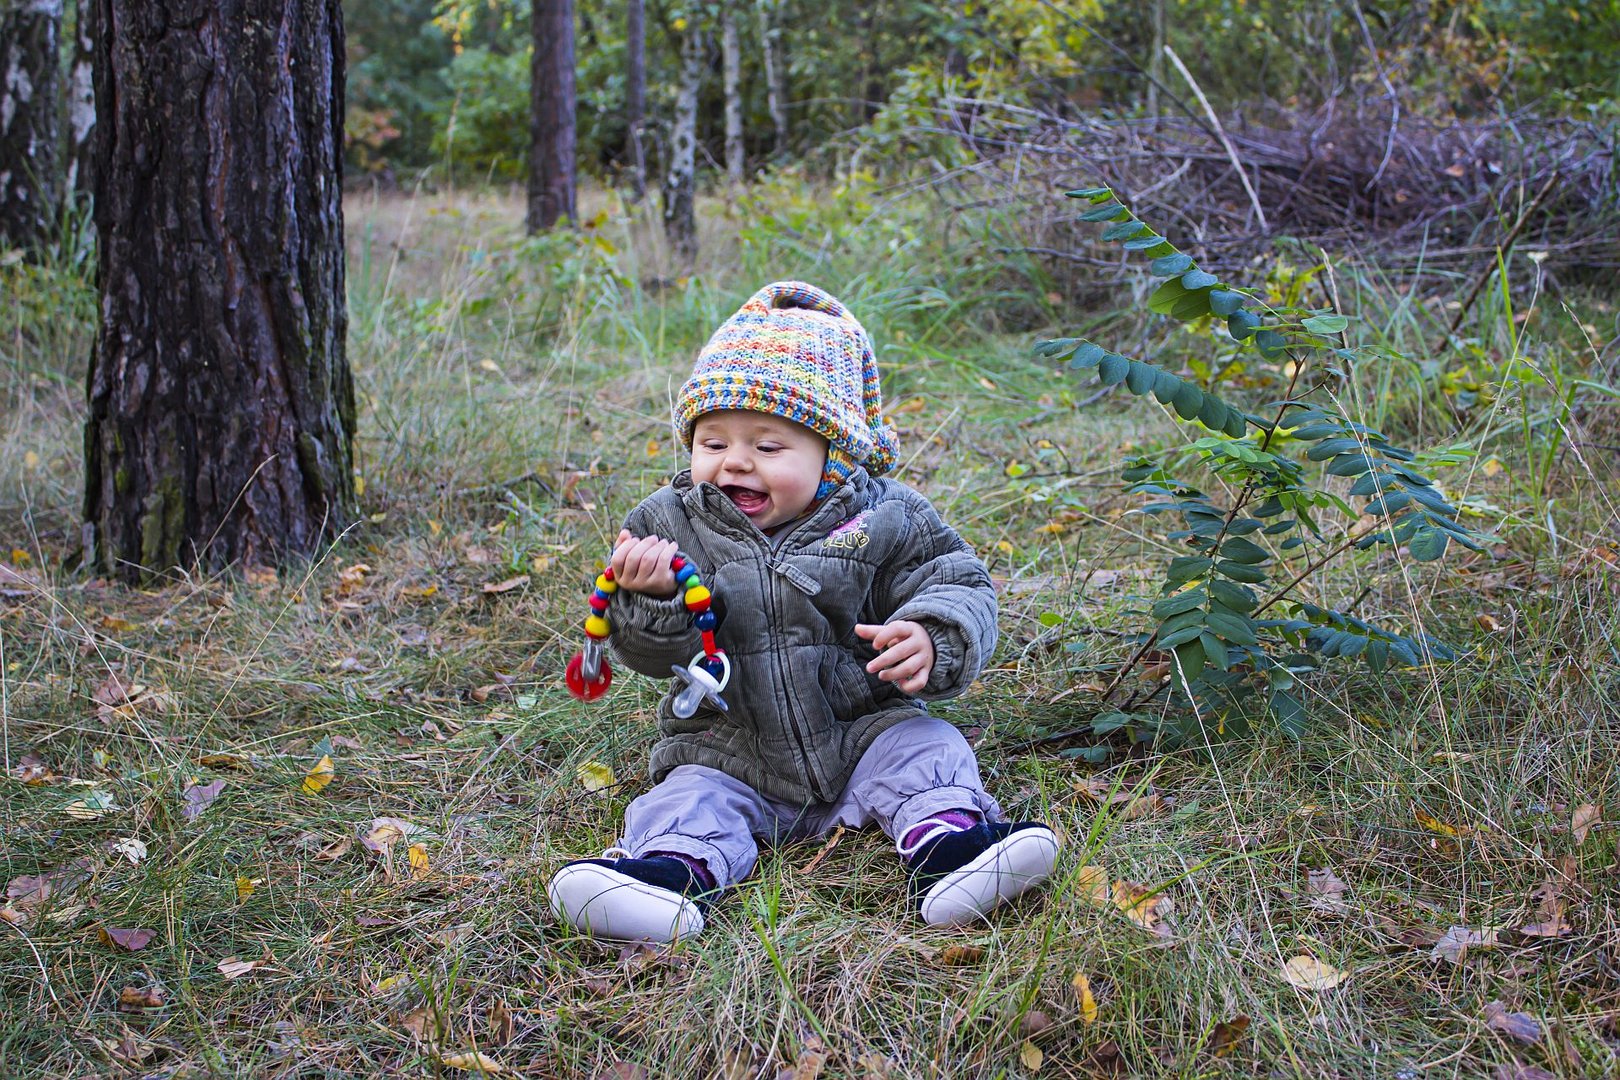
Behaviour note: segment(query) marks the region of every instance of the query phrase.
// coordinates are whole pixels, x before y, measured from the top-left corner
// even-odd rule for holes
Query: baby
[[[619,848],[562,866],[547,886],[553,912],[580,931],[604,939],[670,941],[701,933],[709,903],[750,874],[758,856],[756,836],[773,842],[875,823],[896,842],[921,919],[934,926],[970,922],[1052,874],[1060,843],[1044,824],[1003,822],[996,802],[983,788],[974,754],[955,726],[927,715],[923,702],[959,695],[975,680],[996,642],[996,599],[986,567],[918,492],[880,476],[896,462],[896,433],[882,416],[878,371],[868,333],[834,296],[799,282],[778,282],[755,293],[708,341],[674,405],[675,430],[691,452],[690,469],[634,508],[611,556],[613,595],[610,644],[616,656],[635,671],[662,678],[704,656],[701,627],[709,627],[729,666],[720,710],[711,699],[687,717],[673,690],[659,705],[660,740],[651,752],[652,788],[629,804]],[[713,596],[713,611],[694,620],[681,588],[695,569]],[[678,549],[692,565],[671,568]]]

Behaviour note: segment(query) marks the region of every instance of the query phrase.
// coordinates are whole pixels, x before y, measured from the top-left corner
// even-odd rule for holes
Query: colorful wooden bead
[[[609,568],[597,577],[595,584],[596,589],[605,594],[611,594],[617,590],[618,586],[614,580],[611,568]]]
[[[584,628],[587,635],[597,639],[605,639],[609,637],[611,628],[608,620],[600,615],[591,615],[585,621]]]
[[[685,596],[685,606],[690,610],[697,611],[706,610],[711,598],[711,593],[706,587],[699,585],[687,590]]]
[[[717,627],[717,617],[712,610],[705,610],[694,616],[693,623],[694,627],[701,631],[714,631]]]
[[[588,601],[590,608],[599,615],[605,613],[608,607],[608,598],[600,593],[596,593],[591,596]]]

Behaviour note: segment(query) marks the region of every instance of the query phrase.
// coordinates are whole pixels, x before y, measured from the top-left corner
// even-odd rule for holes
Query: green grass
[[[368,520],[319,558],[270,579],[196,576],[153,591],[128,590],[57,569],[76,538],[80,385],[94,303],[72,274],[5,267],[7,290],[23,298],[0,353],[0,560],[0,714],[7,779],[0,781],[0,882],[83,863],[85,879],[0,927],[0,1073],[7,1075],[455,1075],[440,1059],[477,1047],[518,1075],[593,1077],[624,1061],[654,1076],[820,1076],[985,1077],[1038,1074],[1309,1077],[1486,1076],[1517,1061],[1569,1077],[1612,1075],[1620,1058],[1620,855],[1611,823],[1575,843],[1570,821],[1584,803],[1620,817],[1615,480],[1613,410],[1566,388],[1604,375],[1571,317],[1539,307],[1520,347],[1566,391],[1519,379],[1470,409],[1417,366],[1361,372],[1345,391],[1421,446],[1491,440],[1443,481],[1478,498],[1497,551],[1428,567],[1369,553],[1312,579],[1311,596],[1438,634],[1462,649],[1455,665],[1375,677],[1346,664],[1311,685],[1312,727],[1298,742],[1272,732],[1171,752],[1121,746],[1106,768],[1058,755],[1081,740],[1034,741],[1085,727],[1173,548],[1114,485],[1122,453],[1190,438],[1154,407],[1104,399],[1027,358],[1038,333],[1097,322],[1126,341],[1146,340],[1128,315],[1066,312],[1041,272],[987,266],[984,226],[944,235],[929,204],[777,186],[738,206],[705,205],[705,261],[687,282],[672,281],[651,217],[590,194],[585,213],[610,212],[584,236],[521,241],[519,205],[494,195],[362,200],[350,204],[352,351],[363,411],[359,458]],[[544,881],[557,864],[613,843],[625,803],[644,788],[655,686],[628,676],[597,706],[579,706],[559,688],[591,573],[627,509],[681,462],[667,432],[668,401],[706,333],[761,282],[801,275],[845,296],[873,329],[902,433],[904,472],[984,554],[1003,589],[1003,646],[978,687],[939,711],[976,734],[985,780],[1011,814],[1050,819],[1068,838],[1060,884],[979,928],[931,931],[904,908],[905,876],[877,833],[846,834],[812,871],[816,842],[769,854],[697,941],[668,953],[626,952],[573,937],[544,910]],[[1433,341],[1435,316],[1365,269],[1354,280],[1376,334]],[[1168,934],[1145,931],[1114,905],[1087,902],[1088,865],[1168,899]],[[1498,304],[1467,323],[1476,370],[1506,370],[1517,322]],[[380,856],[357,842],[380,815],[419,825],[429,870],[413,877],[403,840]],[[1571,930],[1551,940],[1523,936],[1545,881],[1557,881]],[[1451,927],[1500,928],[1499,944],[1451,964],[1428,943]],[[1302,954],[1350,973],[1335,990],[1298,990],[1281,978],[1283,961]],[[1490,1001],[1541,1018],[1543,1040],[1521,1046],[1485,1024]],[[1095,778],[1152,794],[1135,809],[1101,806],[1082,783]],[[113,672],[144,688],[130,708],[102,708],[93,698]],[[1328,867],[1347,885],[1342,905],[1311,903],[1306,875]],[[182,813],[187,786],[219,778],[225,789],[195,820]],[[1158,356],[1204,358],[1219,342],[1178,331]],[[62,807],[91,790],[109,793],[117,809],[80,819]],[[576,768],[605,762],[619,781],[601,796],[582,789]],[[104,943],[100,928],[154,930],[139,952]],[[324,752],[337,774],[317,795],[299,785]],[[27,754],[49,766],[50,783],[19,782]],[[129,836],[147,845],[138,865],[106,848]],[[1088,1021],[1073,983],[1085,973],[1099,1007]],[[263,963],[235,980],[218,969],[229,958]],[[1217,1032],[1240,1016],[1251,1023],[1229,1047]],[[162,1003],[121,1011],[126,987]],[[491,1011],[511,1016],[511,1039],[492,1034]],[[522,575],[526,585],[491,595],[483,586]]]

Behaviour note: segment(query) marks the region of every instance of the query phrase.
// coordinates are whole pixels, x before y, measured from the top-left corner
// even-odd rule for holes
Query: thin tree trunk
[[[531,151],[528,196],[527,229],[531,235],[550,229],[561,219],[576,220],[574,0],[536,0],[532,14],[533,55],[531,67]]]
[[[347,358],[341,191],[345,52],[340,0],[223,0],[200,6],[185,0],[95,0],[95,216],[99,239],[100,325],[88,376],[84,561],[127,580],[312,554],[355,516],[352,457],[355,405]]]
[[[1149,58],[1149,78],[1146,93],[1146,112],[1150,118],[1157,120],[1159,116],[1159,86],[1164,82],[1164,49],[1166,38],[1166,16],[1164,0],[1148,0],[1151,6],[1152,42]]]
[[[677,264],[690,268],[698,251],[695,220],[695,163],[697,106],[705,53],[705,35],[696,25],[690,25],[681,35],[681,72],[674,114],[669,171],[665,185],[665,227]]]
[[[56,223],[59,37],[63,10],[62,0],[8,0],[0,10],[0,238],[18,248],[33,249],[49,239]]]
[[[88,206],[92,193],[94,155],[91,137],[95,122],[95,104],[93,86],[94,0],[75,0],[74,47],[67,95],[66,168],[63,199]]]
[[[630,166],[631,188],[633,200],[639,202],[646,195],[646,162],[643,141],[643,130],[645,110],[645,33],[644,0],[628,0],[626,19],[627,60],[626,85],[627,158]]]
[[[758,0],[757,8],[759,17],[767,95],[767,105],[774,129],[773,155],[779,156],[785,153],[787,147],[786,84],[786,61],[779,53],[780,39],[773,15],[774,0]]]
[[[721,14],[722,36],[726,167],[729,182],[735,186],[742,186],[745,170],[745,153],[741,90],[741,62],[739,34],[734,3],[726,3]]]

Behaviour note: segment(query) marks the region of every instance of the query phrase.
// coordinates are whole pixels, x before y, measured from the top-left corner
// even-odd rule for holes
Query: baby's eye
[[[725,443],[715,440],[706,440],[701,444],[704,449],[713,452],[717,452],[725,449]]]
[[[765,443],[758,446],[759,450],[764,453],[774,453],[782,448],[777,444]]]

